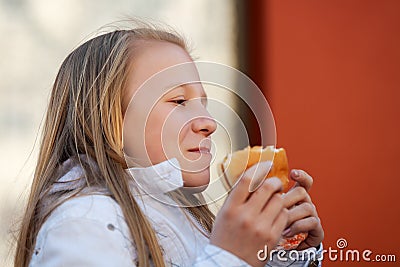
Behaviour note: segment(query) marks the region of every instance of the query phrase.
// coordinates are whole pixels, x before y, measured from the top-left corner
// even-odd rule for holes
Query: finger
[[[234,187],[227,198],[227,202],[232,202],[233,205],[237,205],[242,204],[247,200],[250,195],[251,191],[249,190],[252,180],[263,180],[267,175],[269,171],[271,166],[271,162],[265,161],[267,162],[261,162],[252,166],[244,172],[238,183]]]
[[[297,248],[297,250],[300,250],[305,249],[311,247],[315,247],[319,245],[322,241],[324,238],[324,231],[323,229],[320,221],[318,217],[318,223],[317,227],[309,231],[308,234],[307,238],[302,242],[301,242]]]
[[[293,223],[293,224],[289,226],[289,230],[285,235],[285,237],[290,237],[296,234],[308,232],[310,233],[316,229],[320,226],[320,222],[318,217],[312,216],[313,217],[308,217],[297,221]]]
[[[295,181],[297,182],[295,186],[299,186],[303,187],[308,191],[309,191],[313,183],[313,179],[309,174],[302,170],[297,169],[293,169],[290,173],[290,177]]]
[[[307,202],[311,203],[311,199],[309,195],[304,187],[295,187],[292,189],[287,193],[283,195],[284,203],[284,204],[286,208],[290,208],[296,204],[299,203]]]
[[[253,209],[258,213],[260,212],[275,193],[279,193],[281,191],[282,187],[282,183],[280,179],[274,177],[272,178],[266,179],[261,186],[255,191],[251,194],[247,202],[248,202],[249,206]],[[280,198],[282,199],[281,195]]]
[[[265,162],[260,162],[252,166],[247,170],[245,171],[245,175],[251,176],[252,178],[249,188],[249,192],[253,192],[259,187],[260,187],[263,182],[268,174],[272,166],[272,162],[270,161],[263,161]]]
[[[283,209],[285,209],[283,205],[282,195],[279,193],[274,193],[269,202],[265,205],[264,209],[262,210],[261,219],[267,225],[272,225],[275,220],[280,213],[281,213]]]
[[[289,226],[295,222],[308,217],[315,216],[316,216],[316,213],[315,206],[311,203],[306,202],[292,208],[288,210],[288,220],[287,225]]]
[[[281,211],[274,221],[272,226],[271,229],[271,233],[276,233],[278,240],[282,235],[282,233],[286,227],[288,218],[288,210],[285,208],[281,210]]]
[[[251,182],[251,177],[243,175],[237,183],[236,183],[228,196],[226,200],[227,205],[230,205],[237,206],[246,202],[247,198],[249,197],[250,193],[248,189]]]

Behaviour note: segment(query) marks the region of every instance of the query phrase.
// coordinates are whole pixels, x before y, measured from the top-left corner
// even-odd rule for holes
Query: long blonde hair
[[[160,29],[151,24],[137,28],[125,30],[116,30],[96,37],[84,43],[69,54],[62,64],[54,82],[43,128],[39,155],[28,201],[19,232],[14,262],[15,266],[27,267],[31,258],[39,229],[54,209],[67,200],[82,192],[83,188],[59,192],[55,195],[50,193],[50,188],[61,177],[57,170],[66,160],[71,159],[82,166],[85,173],[86,187],[104,187],[120,206],[122,210],[138,255],[138,266],[150,266],[150,257],[155,266],[165,266],[161,249],[153,229],[131,194],[128,183],[130,177],[124,170],[126,166],[122,149],[122,129],[123,119],[121,103],[123,92],[126,87],[129,66],[134,58],[132,44],[137,40],[159,40],[174,43],[188,51],[187,46],[183,38],[173,31]],[[208,207],[201,206],[189,208],[191,212],[210,232],[214,218]],[[86,161],[81,160],[81,154],[97,163],[95,168]],[[55,201],[48,201],[50,197]]]

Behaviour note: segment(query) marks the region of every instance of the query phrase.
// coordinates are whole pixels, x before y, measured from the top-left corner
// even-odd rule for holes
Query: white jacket
[[[118,204],[110,197],[100,194],[92,194],[72,198],[56,208],[42,226],[38,234],[33,255],[29,267],[40,266],[44,267],[69,266],[136,266],[136,256],[135,244],[131,241],[129,231],[122,212]],[[177,159],[173,159],[147,168],[132,168],[128,169],[136,179],[140,179],[140,191],[136,183],[132,181],[132,192],[145,215],[150,221],[156,233],[164,253],[165,262],[170,266],[249,266],[247,263],[229,252],[210,244],[208,238],[200,232],[201,227],[197,221],[192,218],[192,222],[199,227],[194,227],[185,215],[183,209],[167,204],[154,198],[155,192],[168,192],[184,185],[180,171],[177,167]],[[59,181],[63,182],[55,185],[52,190],[63,190],[72,186],[76,186],[76,178],[82,176],[83,170],[76,164]],[[290,261],[282,262],[274,260],[269,262],[266,266],[319,266],[311,265],[306,254],[304,261]],[[165,203],[168,199],[164,193],[155,198],[165,198]],[[318,254],[323,250],[321,245]],[[316,248],[310,248],[314,253]]]

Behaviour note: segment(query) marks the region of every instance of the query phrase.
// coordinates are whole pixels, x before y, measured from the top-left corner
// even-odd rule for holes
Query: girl
[[[308,194],[313,179],[304,171],[292,170],[291,177],[298,184],[283,197],[279,193],[281,186],[279,179],[268,179],[253,194],[248,191],[251,177],[265,175],[268,169],[265,162],[248,170],[230,194],[216,217],[205,204],[199,202],[192,193],[201,191],[209,184],[210,138],[217,126],[206,110],[206,96],[200,84],[181,86],[162,93],[144,121],[144,107],[155,91],[148,88],[137,95],[139,87],[152,75],[177,64],[192,62],[185,43],[179,35],[173,32],[147,26],[129,30],[117,30],[91,39],[74,50],[62,63],[54,84],[46,116],[38,161],[27,206],[20,230],[15,259],[15,266],[246,266],[287,266],[318,266],[306,256],[298,261],[281,261],[276,257],[268,262],[258,259],[259,249],[275,247],[281,236],[290,236],[300,232],[308,232],[308,238],[298,247],[305,252],[322,252],[323,231],[315,208]],[[178,205],[168,205],[157,199],[154,195],[170,199]],[[195,160],[199,165],[191,165]]]

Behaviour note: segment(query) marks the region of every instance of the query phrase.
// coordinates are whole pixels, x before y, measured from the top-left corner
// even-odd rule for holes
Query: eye
[[[177,99],[169,101],[178,105],[184,105],[184,103],[188,100],[184,99]]]

